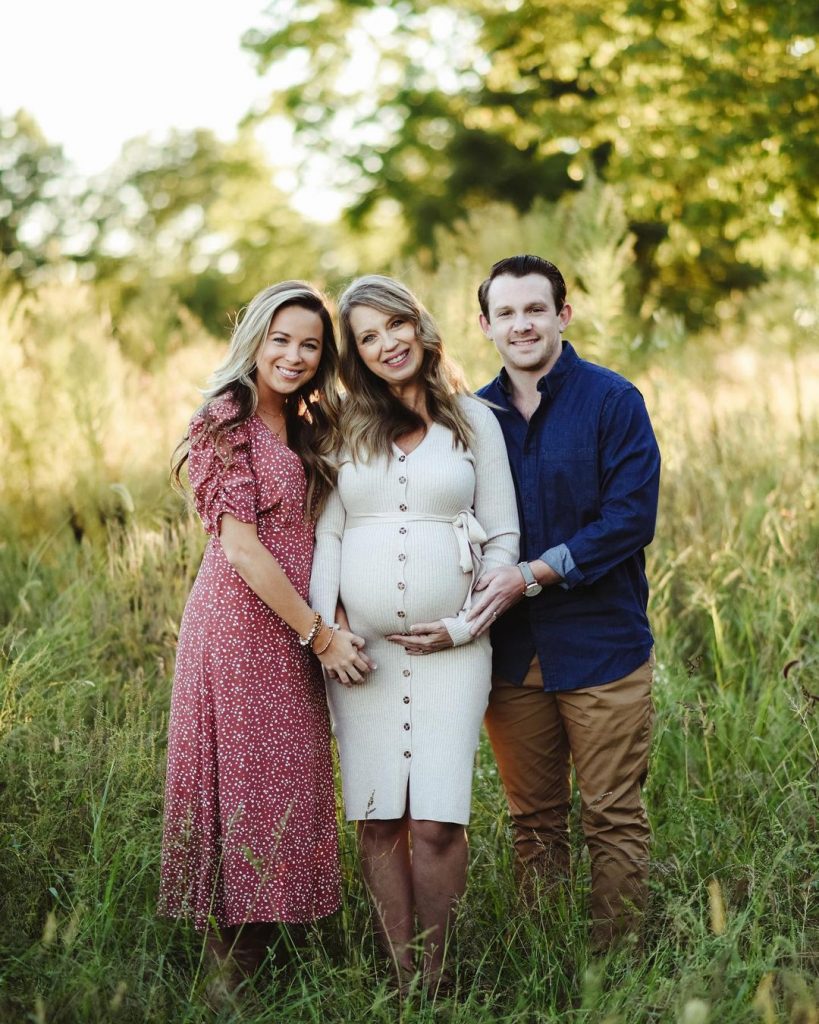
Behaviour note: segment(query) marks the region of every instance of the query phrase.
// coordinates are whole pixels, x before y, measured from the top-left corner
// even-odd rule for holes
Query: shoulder
[[[203,406],[201,411],[205,413],[209,422],[214,425],[223,425],[237,419],[241,414],[239,401],[231,395],[220,395],[210,401]]]
[[[500,386],[499,381],[499,377],[496,377],[475,391],[475,396],[479,399],[492,401],[497,394]]]
[[[578,375],[578,380],[583,382],[584,386],[591,386],[600,391],[605,396],[619,395],[629,391],[636,392],[637,390],[634,384],[622,375],[607,367],[579,358],[576,365],[576,371]]]
[[[502,437],[501,430],[491,406],[479,396],[471,395],[458,395],[457,401],[475,436],[478,441],[488,438]]]
[[[479,395],[465,394],[460,394],[456,396],[456,402],[461,410],[473,426],[482,424],[494,418],[489,405]]]
[[[221,395],[205,403],[199,408],[191,419],[189,433],[192,445],[200,444],[217,435],[231,448],[237,448],[249,442],[249,420],[237,420],[241,415],[241,409],[238,401],[230,395]]]

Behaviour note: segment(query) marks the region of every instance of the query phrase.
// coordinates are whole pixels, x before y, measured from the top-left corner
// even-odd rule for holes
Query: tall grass
[[[432,1004],[416,991],[401,1009],[374,941],[350,830],[343,830],[345,908],[301,938],[285,932],[254,990],[216,1015],[205,1006],[200,940],[189,928],[155,918],[167,714],[177,627],[203,546],[201,530],[166,488],[167,457],[218,354],[218,344],[196,329],[149,374],[123,355],[114,330],[87,291],[64,289],[0,300],[2,506],[0,577],[2,684],[0,695],[0,1019],[11,1021],[307,1021],[608,1022],[807,1022],[819,1020],[819,915],[817,591],[817,359],[793,330],[774,345],[749,315],[741,348],[732,325],[679,347],[655,348],[639,377],[665,454],[658,535],[650,551],[651,613],[657,636],[657,721],[647,799],[654,831],[652,882],[645,948],[593,960],[586,939],[587,864],[574,808],[576,877],[566,897],[530,916],[516,904],[505,804],[490,750],[481,743],[476,774],[469,885],[456,942],[458,998]],[[419,289],[451,334],[473,306],[474,263],[416,276]],[[493,355],[472,327],[453,345],[477,385],[494,369]],[[609,360],[625,368],[623,349]]]

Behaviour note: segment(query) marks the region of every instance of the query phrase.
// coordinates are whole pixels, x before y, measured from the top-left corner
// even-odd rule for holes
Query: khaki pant
[[[650,831],[640,792],[647,773],[653,711],[651,696],[654,655],[628,676],[607,684],[562,692],[544,692],[537,657],[533,661],[521,686],[515,686],[495,676],[485,722],[508,799],[514,830],[514,840],[522,882],[535,876],[548,880],[569,876],[570,856],[568,819],[571,801],[571,762],[575,768],[582,807],[582,824],[591,860],[591,906],[594,946],[602,947],[626,932],[638,931],[646,901]]]

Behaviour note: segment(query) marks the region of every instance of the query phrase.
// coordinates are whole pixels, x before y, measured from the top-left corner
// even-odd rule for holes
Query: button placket
[[[396,606],[397,617],[402,620],[402,631],[406,631],[406,620],[405,599],[406,584],[404,572],[406,562],[405,539],[409,530],[405,523],[398,528],[399,538],[399,549],[397,553],[396,575],[394,576],[398,600]],[[406,492],[407,474],[404,466],[406,455],[398,455],[398,463],[402,464],[396,469],[399,488],[398,511],[407,512]]]
[[[411,682],[412,678],[412,659],[402,648],[404,661],[401,678],[403,685],[400,691],[401,713],[399,718],[402,754],[408,763],[412,756]],[[404,620],[404,631],[407,631],[405,606],[406,586],[405,572],[407,559],[405,544],[408,528],[405,524],[399,528],[400,543],[397,555],[395,584],[400,600],[399,618]],[[408,476],[406,466],[406,456],[402,454],[398,458],[397,475],[398,491],[398,511],[403,513],[408,511],[407,490]]]

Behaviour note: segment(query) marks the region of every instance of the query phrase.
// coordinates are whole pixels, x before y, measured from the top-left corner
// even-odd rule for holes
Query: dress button
[[[398,611],[397,612],[397,616],[403,618],[405,617],[405,612],[400,610]]]
[[[403,699],[403,703],[408,704],[410,703],[410,700],[409,696],[404,696]]]
[[[410,729],[410,724],[408,723],[404,723],[403,728],[405,731],[409,731]]]
[[[406,483],[406,477],[404,476],[400,476],[398,482],[402,484]]]
[[[404,669],[402,673],[404,677],[408,677],[411,675],[411,671],[408,669]],[[408,699],[409,698],[405,698],[405,703]]]
[[[403,582],[399,582],[398,584],[398,588],[399,590],[403,590],[405,589],[405,585]]]
[[[407,511],[407,505],[403,503],[399,505],[400,512],[401,511]]]
[[[406,554],[402,553],[398,555],[398,560],[403,562],[406,558]]]
[[[405,758],[409,758],[412,756],[410,751],[404,751],[404,756]]]
[[[401,534],[405,534],[408,532],[407,531],[406,527],[402,527],[404,526],[400,527],[399,532]]]

